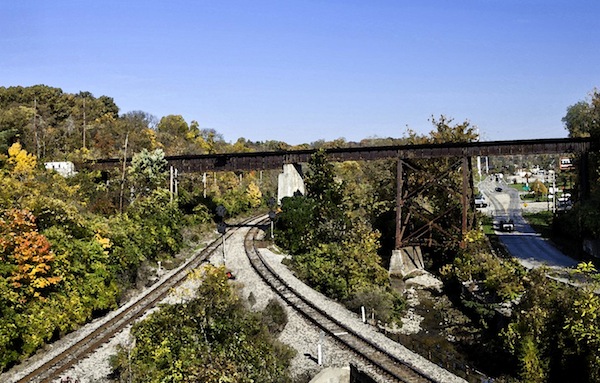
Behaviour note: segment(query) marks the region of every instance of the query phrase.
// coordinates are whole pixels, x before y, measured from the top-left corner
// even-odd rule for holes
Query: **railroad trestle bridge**
[[[475,157],[541,154],[573,154],[577,156],[577,170],[579,174],[580,190],[580,198],[586,198],[589,191],[588,172],[588,152],[600,150],[600,141],[589,138],[560,138],[548,139],[496,141],[411,145],[356,147],[324,149],[329,161],[341,162],[346,161],[366,161],[384,159],[397,159],[396,227],[395,250],[408,246],[422,244],[431,238],[431,230],[443,231],[447,230],[436,223],[445,212],[436,216],[410,208],[409,200],[421,196],[434,186],[437,179],[446,177],[452,172],[460,172],[462,176],[461,191],[448,190],[460,199],[462,214],[460,225],[461,232],[465,233],[474,226],[473,181],[471,159]],[[285,165],[306,163],[318,149],[270,152],[227,153],[219,154],[166,156],[168,163],[180,172],[193,172],[242,171],[280,169]],[[414,160],[438,159],[443,158],[451,159],[446,169],[440,169],[438,174],[420,174],[426,181],[416,190],[408,190],[407,177],[409,173],[422,171],[414,164]],[[97,169],[111,168],[122,164],[122,159],[101,159],[87,165]],[[410,217],[418,217],[426,222],[422,227],[414,228],[408,234],[406,230]]]

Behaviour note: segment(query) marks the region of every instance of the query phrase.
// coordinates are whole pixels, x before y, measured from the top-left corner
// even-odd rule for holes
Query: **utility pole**
[[[38,158],[40,157],[40,150],[39,137],[37,125],[37,118],[36,120],[37,114],[37,98],[34,98],[34,111],[33,122],[34,136],[36,149],[36,153]]]
[[[270,220],[271,232],[270,236],[272,241],[274,238],[274,219],[275,221],[277,215],[275,209],[276,211],[276,201],[274,197],[270,197],[267,203],[270,209],[270,210],[268,214]]]
[[[173,202],[174,196],[178,196],[178,170],[172,166],[170,166],[170,180],[169,184],[170,190],[170,202]]]
[[[83,117],[82,136],[82,147],[85,148],[86,148],[86,119],[85,100],[85,96],[83,99]]]
[[[170,179],[169,183],[170,191],[170,202],[173,202],[174,186],[174,173],[173,166],[170,166]]]
[[[123,196],[125,180],[126,168],[127,155],[128,137],[129,132],[127,132],[125,139],[124,147],[123,164],[122,171],[122,175],[120,189],[119,211],[121,214],[123,210]]]
[[[179,169],[175,168],[175,172],[174,176],[175,176],[174,188],[174,192],[176,197],[178,196],[178,170]]]

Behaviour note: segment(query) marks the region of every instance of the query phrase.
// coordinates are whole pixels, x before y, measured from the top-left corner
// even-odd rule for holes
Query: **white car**
[[[482,195],[477,195],[474,200],[476,209],[477,208],[483,208],[488,206],[487,202],[484,196]]]

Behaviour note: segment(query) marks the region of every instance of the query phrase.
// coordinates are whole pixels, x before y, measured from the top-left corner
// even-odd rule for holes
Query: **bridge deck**
[[[546,139],[478,142],[434,144],[362,147],[326,149],[329,160],[336,161],[389,159],[392,158],[415,159],[451,157],[500,156],[511,155],[580,153],[600,149],[600,143],[596,140],[589,138],[563,138],[559,139]],[[306,163],[316,150],[305,150],[270,152],[230,153],[219,154],[171,156],[166,158],[171,165],[183,172],[229,171],[280,169],[284,163]],[[111,168],[120,163],[121,159],[103,159],[89,165],[94,168]]]

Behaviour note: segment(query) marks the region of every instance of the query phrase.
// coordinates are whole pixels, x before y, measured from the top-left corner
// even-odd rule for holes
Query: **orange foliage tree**
[[[43,297],[45,292],[52,286],[57,284],[61,281],[61,277],[52,275],[52,267],[55,257],[50,248],[50,244],[46,237],[38,232],[33,214],[27,210],[17,209],[9,209],[4,212],[0,219],[0,260],[4,265],[1,274],[1,278],[6,278],[17,292],[22,303],[34,298]]]

